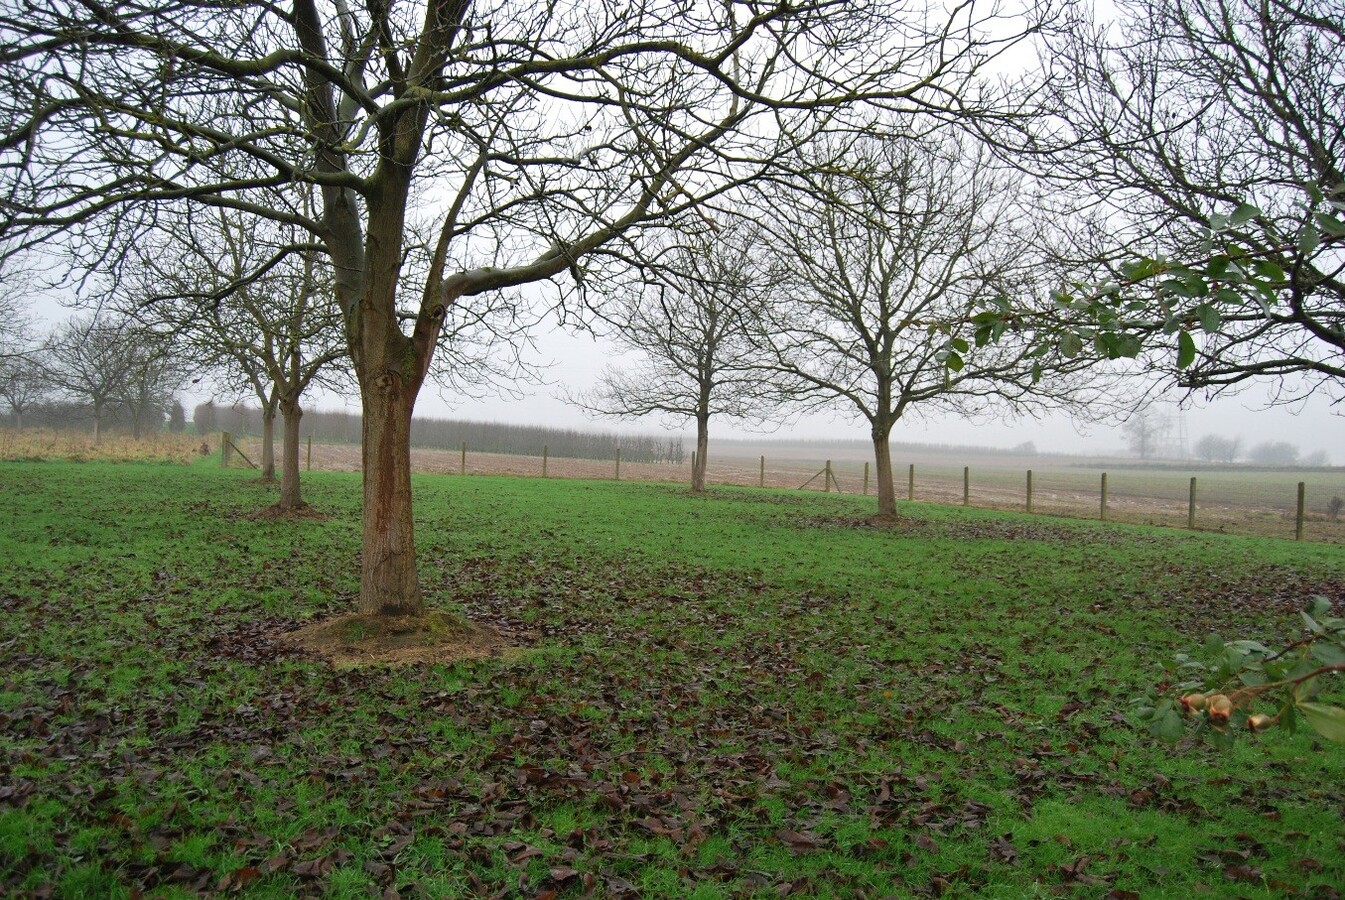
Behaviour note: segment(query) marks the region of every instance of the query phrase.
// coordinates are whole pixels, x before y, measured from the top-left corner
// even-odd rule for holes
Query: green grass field
[[[0,894],[188,896],[235,889],[253,895],[539,896],[901,896],[1331,896],[1345,880],[1345,749],[1304,732],[1249,738],[1225,753],[1196,742],[1162,746],[1130,722],[1131,699],[1163,683],[1174,651],[1196,649],[1208,632],[1276,640],[1298,630],[1297,609],[1314,593],[1345,603],[1345,548],[915,504],[898,529],[863,527],[873,499],[729,488],[699,498],[671,485],[424,476],[415,481],[421,570],[429,604],[534,636],[522,654],[454,665],[340,671],[277,646],[272,633],[354,609],[359,535],[357,475],[313,473],[304,490],[327,519],[290,522],[248,518],[274,497],[246,473],[199,465],[0,463]]]

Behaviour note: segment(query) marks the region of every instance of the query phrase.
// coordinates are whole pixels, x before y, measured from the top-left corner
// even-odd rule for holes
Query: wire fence
[[[1345,469],[1286,470],[1282,469],[1141,467],[1132,463],[1072,464],[1065,457],[1034,460],[1028,468],[995,458],[970,464],[894,461],[894,481],[898,501],[935,503],[1027,512],[1035,514],[1337,543],[1345,543]],[[617,455],[607,460],[556,458],[544,447],[535,455],[481,453],[464,445],[454,450],[412,449],[412,470],[425,473],[690,483],[691,464],[631,463]],[[841,493],[875,496],[877,481],[872,464],[857,459],[837,460],[712,455],[707,470],[707,484]],[[310,437],[300,451],[301,465],[310,470],[360,471],[360,447],[349,444],[314,443]],[[254,460],[260,459],[260,438],[229,436],[230,443]]]

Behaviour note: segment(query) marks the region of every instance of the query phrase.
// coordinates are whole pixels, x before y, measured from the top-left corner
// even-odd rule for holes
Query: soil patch
[[[339,669],[372,665],[409,665],[423,663],[449,663],[462,660],[502,656],[518,646],[505,632],[488,625],[475,624],[460,615],[439,611],[433,611],[422,617],[403,617],[348,615],[313,623],[297,630],[276,635],[277,641],[302,649],[326,659]]]

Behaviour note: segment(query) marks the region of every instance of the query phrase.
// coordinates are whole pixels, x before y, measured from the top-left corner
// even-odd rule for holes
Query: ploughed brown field
[[[1100,515],[1100,474],[1108,473],[1108,517],[1110,521],[1183,527],[1187,525],[1191,476],[1197,477],[1196,527],[1203,530],[1294,538],[1298,482],[1305,482],[1304,540],[1345,544],[1345,511],[1332,518],[1328,508],[1333,497],[1345,497],[1345,468],[1290,470],[1239,468],[1203,469],[1197,464],[1165,463],[1158,467],[1139,467],[1134,460],[1107,460],[1054,456],[974,455],[959,460],[956,451],[907,453],[894,449],[894,475],[899,502],[910,497],[910,465],[915,465],[914,498],[917,502],[963,503],[963,466],[970,467],[969,503],[974,507],[1022,510],[1026,507],[1026,471],[1033,472],[1033,513],[1095,519]],[[830,453],[835,484],[846,494],[863,494],[866,454],[860,449],[784,443],[729,443],[718,447],[712,442],[708,480],[713,485],[764,486],[768,488],[822,490],[825,480],[821,475]],[[541,477],[543,457],[476,452],[468,448],[464,468],[461,450],[412,449],[412,470],[423,473]],[[546,476],[565,479],[611,479],[617,476],[616,461],[548,457]],[[621,480],[677,483],[690,481],[690,466],[620,461]],[[359,471],[360,455],[358,445],[313,443],[312,469],[333,471]],[[255,461],[260,443],[255,437],[238,440],[239,447]],[[871,463],[867,492],[874,495],[877,486]]]

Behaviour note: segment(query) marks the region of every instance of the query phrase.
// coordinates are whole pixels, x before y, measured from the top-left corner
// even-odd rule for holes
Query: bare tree
[[[1270,378],[1279,401],[1293,401],[1322,386],[1338,398],[1345,373],[1345,70],[1345,37],[1339,0],[1118,0],[1119,24],[1108,28],[1083,18],[1049,50],[1059,75],[1043,129],[1022,165],[1038,160],[1040,176],[1077,193],[1098,226],[1091,231],[1093,258],[1108,265],[1121,283],[1137,279],[1141,285],[1101,304],[1107,327],[1150,337],[1177,335],[1180,349],[1175,368],[1169,350],[1159,357],[1183,386],[1220,390]]]
[[[1299,448],[1293,444],[1282,441],[1267,441],[1253,446],[1248,453],[1249,461],[1257,465],[1291,467],[1299,464]]]
[[[72,6],[59,0],[2,0],[0,20],[7,41],[0,55],[0,234],[29,245],[60,236],[89,267],[106,266],[167,208],[185,203],[238,209],[297,226],[322,245],[330,261],[363,408],[364,518],[360,610],[374,615],[423,613],[415,565],[409,463],[409,420],[451,310],[530,283],[578,284],[621,239],[689,209],[735,182],[756,178],[820,129],[844,127],[847,108],[861,101],[948,116],[979,114],[1000,101],[974,84],[979,68],[1042,24],[1042,9],[1027,9],[1022,30],[1005,37],[1005,11],[970,2],[922,15],[890,3],[695,3],[649,0],[618,4],[388,0],[361,6],[300,0],[288,5],[155,0],[132,6]],[[315,185],[322,199],[315,215],[254,205],[248,192],[293,183]],[[431,252],[405,308],[408,228],[419,223],[432,229]]]
[[[274,423],[278,412],[283,422],[279,510],[293,511],[303,507],[299,471],[301,397],[315,381],[334,385],[333,364],[347,355],[340,329],[342,317],[334,299],[326,259],[317,246],[302,246],[306,238],[290,226],[233,210],[213,209],[191,217],[170,235],[140,242],[127,266],[137,287],[127,312],[158,330],[169,332],[192,359],[198,372],[211,374],[223,384],[250,391],[260,404],[262,423],[262,479],[275,480]],[[281,202],[274,198],[269,205],[279,209]]]
[[[1237,458],[1241,449],[1241,438],[1236,436],[1230,438],[1222,435],[1208,434],[1201,437],[1195,444],[1195,452],[1198,457],[1208,462],[1233,463]]]
[[[49,362],[44,366],[54,386],[71,401],[86,405],[92,414],[95,444],[101,440],[105,421],[120,399],[129,375],[130,361],[126,352],[127,346],[120,328],[89,318],[76,317],[68,321],[52,335],[49,347]]]
[[[760,414],[769,402],[756,351],[748,337],[745,316],[759,314],[772,286],[754,229],[744,224],[685,239],[649,252],[648,282],[628,289],[603,313],[619,346],[642,355],[636,363],[625,368],[607,367],[592,390],[570,397],[580,407],[602,415],[633,418],[656,414],[696,424],[696,449],[692,477],[692,491],[704,491],[710,417],[749,418]]]
[[[760,222],[782,271],[791,273],[783,288],[795,299],[768,310],[757,329],[787,390],[804,403],[840,404],[860,414],[869,424],[875,452],[879,517],[890,518],[897,514],[889,441],[894,424],[912,412],[933,410],[974,413],[998,404],[1025,407],[1045,397],[1053,385],[1053,372],[1084,364],[1082,353],[1072,362],[1061,357],[1030,354],[1031,343],[978,326],[981,312],[1013,303],[1019,330],[1031,316],[1015,298],[1031,296],[1036,267],[1021,219],[1025,211],[1009,178],[997,170],[981,145],[945,134],[927,137],[894,134],[886,140],[865,140],[833,166],[819,168],[800,189],[769,194]]]
[[[45,370],[28,355],[16,355],[0,358],[0,399],[4,400],[13,416],[15,428],[24,428],[24,414],[42,403],[51,393],[51,382]]]
[[[1171,429],[1170,420],[1149,410],[1141,410],[1130,416],[1124,423],[1122,427],[1130,450],[1142,460],[1148,460],[1158,453],[1163,439]]]

